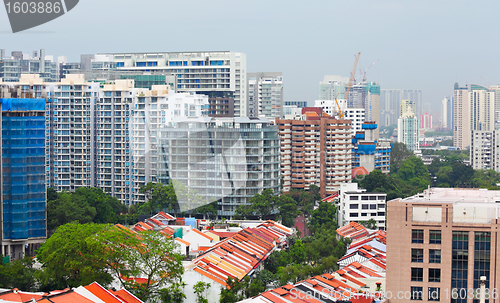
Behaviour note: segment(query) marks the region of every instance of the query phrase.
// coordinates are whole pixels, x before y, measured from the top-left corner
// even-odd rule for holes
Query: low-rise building
[[[379,229],[385,229],[386,223],[386,201],[387,193],[374,193],[366,192],[366,189],[358,188],[358,183],[341,184],[340,194],[339,217],[338,221],[341,226],[348,224],[350,222],[363,222],[372,219],[376,222],[376,227]]]

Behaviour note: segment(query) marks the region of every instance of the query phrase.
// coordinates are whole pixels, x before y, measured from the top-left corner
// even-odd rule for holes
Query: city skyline
[[[311,3],[293,2],[204,2],[200,1],[163,3],[159,1],[138,2],[134,1],[120,2],[120,14],[117,14],[117,1],[100,2],[89,0],[79,4],[71,13],[34,29],[15,34],[10,33],[7,16],[4,10],[0,10],[0,30],[4,49],[9,53],[16,49],[27,53],[44,47],[46,53],[55,56],[66,55],[70,61],[78,61],[81,55],[110,52],[231,50],[246,53],[248,58],[247,72],[282,72],[286,80],[283,99],[313,101],[317,98],[318,86],[324,75],[335,74],[349,76],[357,51],[361,52],[358,69],[364,70],[374,62],[379,60],[367,73],[367,81],[376,81],[385,89],[422,89],[424,103],[430,103],[433,111],[439,112],[439,102],[446,96],[451,95],[455,82],[489,86],[498,83],[495,72],[499,64],[494,59],[495,41],[490,39],[494,26],[496,2],[486,12],[480,6],[463,2],[442,1],[438,3],[427,1],[411,3],[401,3],[396,1],[347,3],[321,2]],[[469,43],[458,49],[451,48],[457,37],[473,36],[485,42],[480,50]],[[164,30],[166,35],[157,35]]]

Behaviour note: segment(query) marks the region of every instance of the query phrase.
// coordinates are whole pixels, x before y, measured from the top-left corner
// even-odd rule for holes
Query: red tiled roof
[[[103,301],[107,303],[124,303],[113,294],[104,288],[96,282],[95,282],[91,284],[83,287]]]
[[[144,303],[136,297],[125,289],[121,289],[123,290],[114,291],[114,295],[116,296],[124,302],[129,303]]]
[[[24,302],[29,301],[32,299],[38,300],[42,298],[43,294],[41,293],[32,293],[19,291],[16,289],[12,290],[10,290],[6,292],[2,293],[0,293],[0,300],[6,301],[19,302]]]
[[[352,170],[352,179],[353,179],[357,176],[363,175],[367,175],[370,173],[362,166],[358,167],[357,167],[353,169]]]
[[[88,303],[95,302],[71,290],[66,292],[65,292],[54,295],[52,295],[47,298],[50,302],[57,303],[64,303],[68,302],[75,303]]]
[[[195,228],[194,228],[189,232],[195,232],[197,234],[202,236],[207,239],[211,241],[213,241],[213,238],[212,238],[207,235],[206,235]]]

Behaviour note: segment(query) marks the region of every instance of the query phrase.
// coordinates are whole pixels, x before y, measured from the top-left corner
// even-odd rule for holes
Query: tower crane
[[[346,88],[345,97],[346,103],[349,96],[349,93],[354,80],[356,68],[359,60],[360,54],[360,52],[358,52],[356,56],[356,57],[353,69],[351,73],[350,78],[347,89]],[[338,110],[339,116],[340,119],[344,118],[344,114],[343,110],[340,106],[340,105],[336,97],[335,99]]]

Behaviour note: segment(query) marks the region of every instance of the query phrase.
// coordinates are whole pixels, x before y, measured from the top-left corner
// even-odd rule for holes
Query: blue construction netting
[[[36,98],[3,98],[0,99],[2,106],[2,111],[45,111],[45,99]]]
[[[46,204],[45,181],[45,154],[44,150],[45,136],[45,125],[44,116],[33,116],[15,117],[3,115],[2,122],[3,198],[3,238],[17,240],[38,237],[46,237]],[[31,110],[43,110],[44,106],[40,106],[39,101],[44,99],[2,99],[2,111],[19,111],[21,107]],[[36,100],[37,102],[26,102],[26,100]],[[8,103],[8,107],[3,106]],[[15,101],[22,100],[22,102]]]

